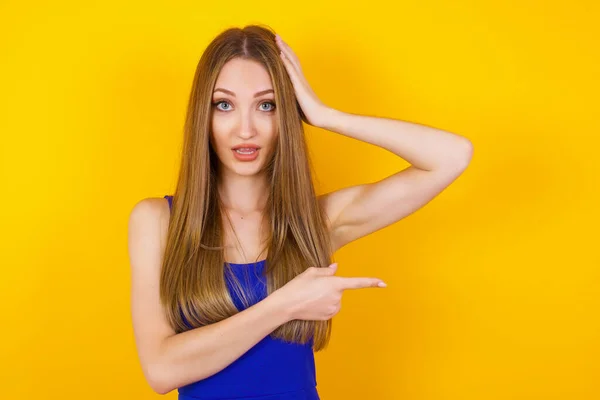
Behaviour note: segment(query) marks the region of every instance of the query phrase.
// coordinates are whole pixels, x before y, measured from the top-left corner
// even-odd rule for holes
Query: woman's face
[[[274,95],[272,83],[267,70],[258,62],[239,58],[235,58],[226,63],[220,72],[216,82],[212,97],[212,120],[211,143],[219,158],[222,167],[241,175],[254,175],[262,169],[274,150],[278,133],[277,128],[277,111],[274,101]],[[233,149],[240,146],[245,147],[257,147],[258,149],[242,149],[238,151]]]

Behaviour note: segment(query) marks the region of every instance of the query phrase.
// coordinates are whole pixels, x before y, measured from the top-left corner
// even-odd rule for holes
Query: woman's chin
[[[256,175],[260,173],[262,164],[256,162],[250,163],[234,161],[234,163],[231,168],[233,172],[239,175],[246,176],[251,176]]]

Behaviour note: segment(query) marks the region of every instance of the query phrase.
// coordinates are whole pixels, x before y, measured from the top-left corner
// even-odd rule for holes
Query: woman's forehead
[[[215,85],[215,91],[217,88],[224,89],[223,93],[226,93],[234,97],[244,98],[250,98],[254,97],[256,93],[263,92],[267,90],[273,90],[271,79],[269,73],[263,65],[255,61],[236,58],[226,63],[220,72]]]

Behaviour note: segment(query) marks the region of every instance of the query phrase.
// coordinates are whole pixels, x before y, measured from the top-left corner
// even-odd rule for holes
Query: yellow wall
[[[194,69],[204,47],[223,28],[263,22],[276,29],[298,54],[310,84],[326,104],[344,111],[420,122],[468,137],[474,144],[474,157],[466,173],[430,204],[402,221],[343,248],[337,254],[340,275],[380,276],[389,284],[386,290],[347,291],[334,325],[334,337],[329,349],[316,355],[318,388],[323,400],[599,399],[600,348],[598,227],[600,223],[598,92],[598,7],[594,1],[548,2],[415,1],[351,5],[344,2],[303,1],[282,9],[279,2],[179,2],[176,6],[143,2],[56,2],[0,3],[0,49],[2,236],[0,291],[2,295],[1,396],[8,399],[145,399],[158,398],[144,381],[135,352],[129,305],[129,267],[126,249],[127,218],[133,205],[141,198],[172,193],[178,161],[183,117]],[[322,192],[383,178],[408,164],[382,149],[315,128],[307,129]]]

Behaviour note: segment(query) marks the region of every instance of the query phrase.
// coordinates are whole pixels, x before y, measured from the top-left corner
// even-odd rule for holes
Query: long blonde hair
[[[267,203],[263,217],[269,227],[269,234],[264,246],[268,251],[264,271],[269,295],[309,267],[327,267],[332,259],[327,217],[318,202],[313,185],[311,172],[312,166],[307,149],[302,122],[304,117],[296,99],[293,85],[280,58],[273,29],[257,25],[250,25],[243,28],[231,28],[221,33],[208,45],[197,66],[190,95],[184,129],[184,138],[180,170],[172,202],[173,206],[160,278],[160,296],[170,324],[177,333],[223,320],[239,312],[226,286],[225,272],[231,272],[224,259],[224,230],[221,217],[223,209],[217,190],[218,157],[210,142],[212,92],[219,73],[225,63],[236,57],[257,61],[265,67],[271,77],[277,106],[279,135],[275,149],[265,168],[270,185]],[[326,348],[331,334],[331,319],[327,321],[291,320],[270,333],[272,337],[303,344],[313,339],[313,349],[317,351]],[[242,287],[231,273],[233,282],[239,293]],[[242,301],[248,306],[248,300],[242,295]]]

